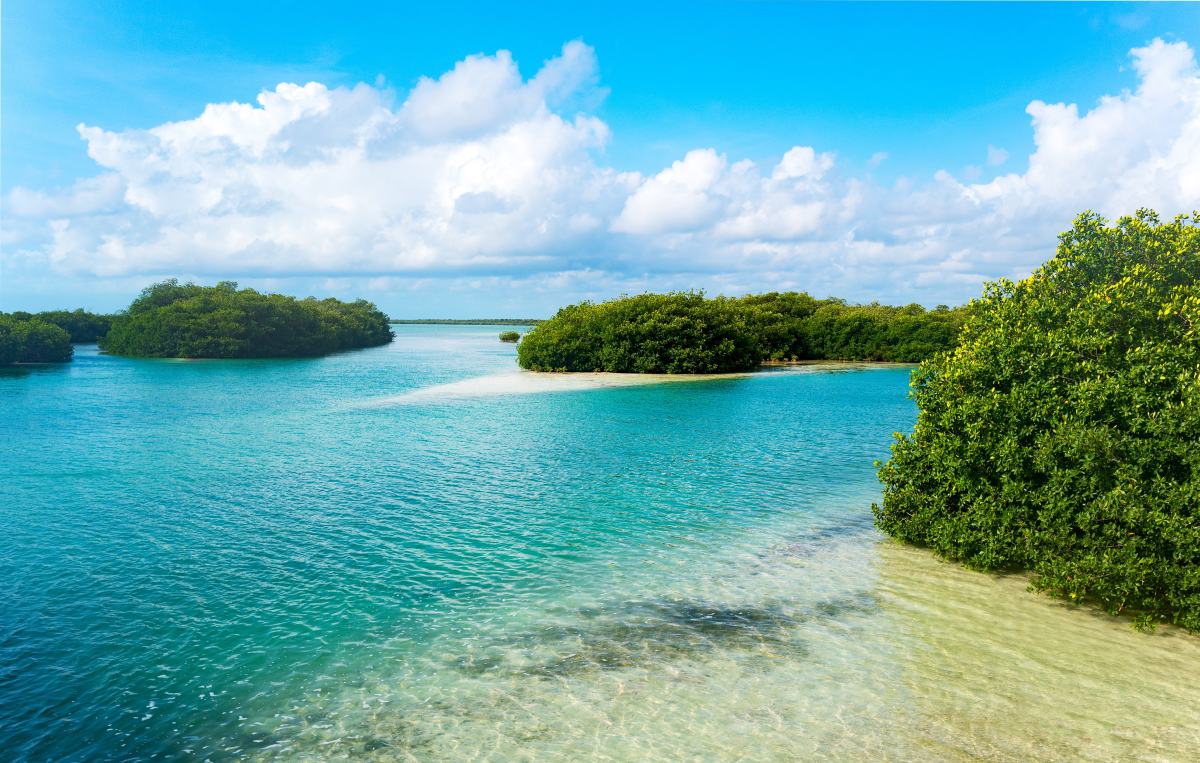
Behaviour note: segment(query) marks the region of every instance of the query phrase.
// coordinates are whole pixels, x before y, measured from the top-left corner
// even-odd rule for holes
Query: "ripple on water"
[[[1198,746],[1200,640],[1168,630],[1147,637],[1116,621],[1028,593],[1022,579],[979,575],[879,540],[868,511],[879,490],[870,462],[886,455],[891,432],[912,426],[905,370],[796,368],[737,380],[580,389],[577,394],[510,394],[469,379],[513,376],[512,346],[497,343],[494,328],[403,327],[391,347],[298,362],[154,363],[81,353],[71,367],[0,379],[0,692],[0,757],[37,760],[812,760],[1187,760]],[[427,389],[404,405],[356,405]]]

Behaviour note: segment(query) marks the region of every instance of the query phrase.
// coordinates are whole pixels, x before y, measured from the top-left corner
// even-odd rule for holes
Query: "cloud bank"
[[[81,124],[77,129],[101,173],[55,193],[16,188],[4,200],[4,266],[81,280],[186,274],[204,277],[351,277],[383,289],[399,284],[486,290],[519,281],[570,294],[700,286],[721,292],[794,287],[824,293],[933,301],[969,296],[985,278],[1023,275],[1051,254],[1055,234],[1085,207],[1115,216],[1149,205],[1168,215],[1200,208],[1200,71],[1189,45],[1156,40],[1130,52],[1139,83],[1134,90],[1103,98],[1087,112],[1072,104],[1033,102],[1028,107],[1036,149],[1019,171],[976,184],[941,170],[926,181],[902,180],[888,187],[841,170],[831,145],[793,147],[768,166],[730,158],[713,147],[698,147],[655,174],[619,172],[602,161],[610,129],[584,108],[602,98],[595,52],[576,40],[526,80],[508,52],[468,57],[438,78],[422,78],[402,100],[382,87],[281,84],[249,103],[210,104],[195,119],[118,132]],[[987,145],[989,166],[1023,164],[1004,149]]]

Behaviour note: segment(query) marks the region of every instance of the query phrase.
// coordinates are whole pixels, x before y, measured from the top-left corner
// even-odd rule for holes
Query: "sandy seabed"
[[[752,372],[704,374],[633,374],[601,372],[570,372],[552,373],[516,370],[465,379],[454,382],[415,389],[398,395],[366,401],[369,406],[433,402],[466,398],[479,398],[639,386],[672,383],[710,382],[719,380],[746,379],[780,373],[817,373],[906,367],[905,364],[860,362],[822,361],[803,361],[794,363],[774,363]]]
[[[550,373],[526,371],[513,371],[471,378],[449,383],[420,388],[394,396],[370,401],[374,405],[432,402],[446,400],[557,392],[563,392],[669,383],[684,383],[750,377],[750,373],[734,374],[626,374],[597,372],[587,373]]]

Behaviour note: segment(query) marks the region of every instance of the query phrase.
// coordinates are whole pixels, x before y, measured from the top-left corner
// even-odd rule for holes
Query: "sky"
[[[379,4],[242,2],[170,3],[6,0],[0,8],[0,310],[60,308],[119,309],[147,284],[170,276],[209,284],[221,279],[288,294],[370,299],[394,317],[547,316],[564,304],[646,291],[701,289],[715,295],[793,289],[860,302],[960,304],[977,295],[987,279],[1024,277],[1054,253],[1055,237],[1085,208],[1116,218],[1146,205],[1168,216],[1200,209],[1200,6],[1187,4],[709,3]]]

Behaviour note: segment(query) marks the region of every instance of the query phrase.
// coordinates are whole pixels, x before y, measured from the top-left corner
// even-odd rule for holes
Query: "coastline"
[[[618,388],[664,384],[691,383],[749,379],[781,372],[813,373],[912,367],[916,364],[863,361],[829,361],[817,360],[764,365],[752,371],[703,374],[650,374],[603,372],[552,372],[512,370],[414,389],[394,396],[363,402],[368,407],[516,395]]]
[[[368,402],[369,406],[429,402],[447,400],[556,392],[564,392],[661,384],[709,381],[728,379],[749,378],[753,373],[677,375],[673,374],[628,374],[601,372],[542,372],[513,370],[415,389],[395,396]]]

